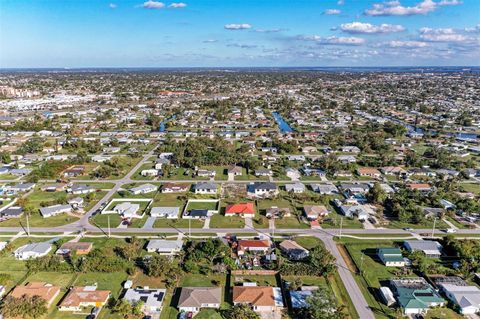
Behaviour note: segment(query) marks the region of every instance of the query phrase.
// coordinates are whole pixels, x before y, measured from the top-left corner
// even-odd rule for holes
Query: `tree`
[[[374,204],[383,204],[387,197],[387,193],[383,190],[378,182],[375,182],[373,186],[369,190],[366,196],[368,200]]]
[[[34,296],[30,297],[25,295],[23,297],[17,298],[10,296],[5,297],[1,305],[1,313],[4,317],[9,318],[38,318],[42,316],[47,313],[47,304],[46,300],[39,296]]]
[[[132,310],[132,306],[131,305],[127,300],[123,299],[119,299],[115,304],[112,310],[113,310],[113,312],[121,314],[122,316],[126,317],[131,314]]]
[[[158,277],[162,276],[170,271],[173,267],[172,263],[167,257],[160,255],[154,255],[146,264],[146,275],[154,277]]]
[[[0,162],[4,164],[8,164],[12,162],[11,157],[9,152],[0,152]]]
[[[306,300],[307,307],[301,310],[302,316],[307,319],[342,319],[346,317],[341,308],[337,306],[337,302],[333,295],[329,291],[324,288],[320,287],[319,289],[313,292],[311,296],[307,297]]]
[[[240,304],[236,305],[235,305],[230,309],[224,310],[222,313],[222,317],[226,319],[258,319],[261,317],[256,313],[251,309],[251,308],[246,305]]]

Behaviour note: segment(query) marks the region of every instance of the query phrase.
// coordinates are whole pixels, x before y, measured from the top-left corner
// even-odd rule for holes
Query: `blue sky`
[[[141,1],[121,0],[0,0],[0,67],[146,67],[233,66],[392,66],[415,65],[480,65],[480,0],[378,0],[222,0]]]

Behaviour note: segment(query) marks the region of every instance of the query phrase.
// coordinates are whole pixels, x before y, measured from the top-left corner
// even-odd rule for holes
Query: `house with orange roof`
[[[270,249],[271,245],[269,240],[261,240],[255,239],[253,240],[239,240],[238,242],[237,253],[239,256],[243,255],[247,252],[252,252],[254,253],[259,252],[265,254]]]
[[[375,168],[367,167],[362,167],[364,168],[359,168],[357,169],[357,173],[359,176],[366,177],[379,178],[381,175],[380,171]]]
[[[255,210],[254,205],[251,201],[246,203],[242,203],[234,204],[227,205],[225,211],[225,216],[233,216],[237,215],[245,218],[248,217],[254,218],[255,214]]]
[[[96,285],[92,286],[78,287],[72,287],[64,298],[59,305],[59,311],[80,311],[84,308],[89,307],[100,307],[104,306],[107,302],[110,296],[110,291],[106,290],[98,290]]]
[[[243,304],[250,306],[254,311],[259,312],[263,312],[279,310],[285,307],[284,306],[282,296],[281,289],[277,287],[257,286],[233,286],[233,301],[234,305]]]
[[[29,282],[28,284],[16,286],[9,295],[15,298],[20,298],[25,295],[29,297],[37,296],[43,298],[47,303],[47,308],[53,303],[55,299],[59,294],[61,288],[45,282]]]
[[[413,190],[417,190],[421,192],[428,192],[432,190],[432,188],[429,184],[423,183],[412,183],[407,185],[407,188]]]

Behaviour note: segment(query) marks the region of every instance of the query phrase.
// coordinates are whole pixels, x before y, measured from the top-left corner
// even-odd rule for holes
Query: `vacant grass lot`
[[[204,210],[202,209],[211,210],[218,210],[219,208],[219,202],[190,202],[192,201],[188,202],[186,210],[187,209],[188,211],[192,210],[197,209]]]
[[[154,198],[154,202],[152,203],[152,207],[179,207],[182,212],[186,202],[185,203],[184,195],[181,194],[183,193],[171,194],[164,194],[160,192],[156,194]]]
[[[154,224],[154,228],[172,228],[176,229],[181,228],[189,228],[189,220],[180,218],[178,219],[167,219],[157,218]],[[203,221],[191,219],[190,222],[190,227],[193,228],[200,228],[202,227],[204,223]]]
[[[210,228],[242,228],[245,226],[245,222],[243,218],[238,216],[228,217],[226,217],[220,214],[213,214],[213,215],[210,220]]]

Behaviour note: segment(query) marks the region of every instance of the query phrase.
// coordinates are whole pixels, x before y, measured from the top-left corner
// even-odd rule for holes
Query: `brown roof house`
[[[59,306],[59,311],[81,311],[85,307],[100,307],[104,306],[107,302],[110,296],[110,291],[104,290],[97,290],[97,286],[95,284],[94,286],[76,287],[72,287],[69,291],[65,297],[61,302]]]
[[[277,287],[257,286],[233,286],[233,301],[234,305],[241,304],[245,304],[251,307],[255,311],[259,312],[272,311],[283,308],[284,306],[282,296],[281,289]]]
[[[307,258],[309,255],[309,251],[300,245],[296,242],[292,240],[285,240],[280,243],[279,248],[292,260],[301,260]]]
[[[11,292],[10,296],[17,298],[19,298],[25,295],[29,297],[38,296],[45,300],[46,300],[48,308],[51,305],[60,292],[60,287],[49,284],[45,282],[31,282],[21,286],[16,286],[12,292]]]
[[[316,220],[320,217],[324,217],[328,215],[328,210],[325,206],[321,205],[305,205],[304,208],[304,213],[308,220]]]
[[[74,252],[78,255],[86,255],[91,251],[93,247],[93,243],[89,242],[67,242],[62,245],[56,252],[56,254],[63,255],[69,255],[73,252]]]
[[[197,312],[204,308],[220,308],[222,292],[222,289],[219,287],[181,287],[181,293],[179,298],[178,307],[179,310],[185,312]]]

